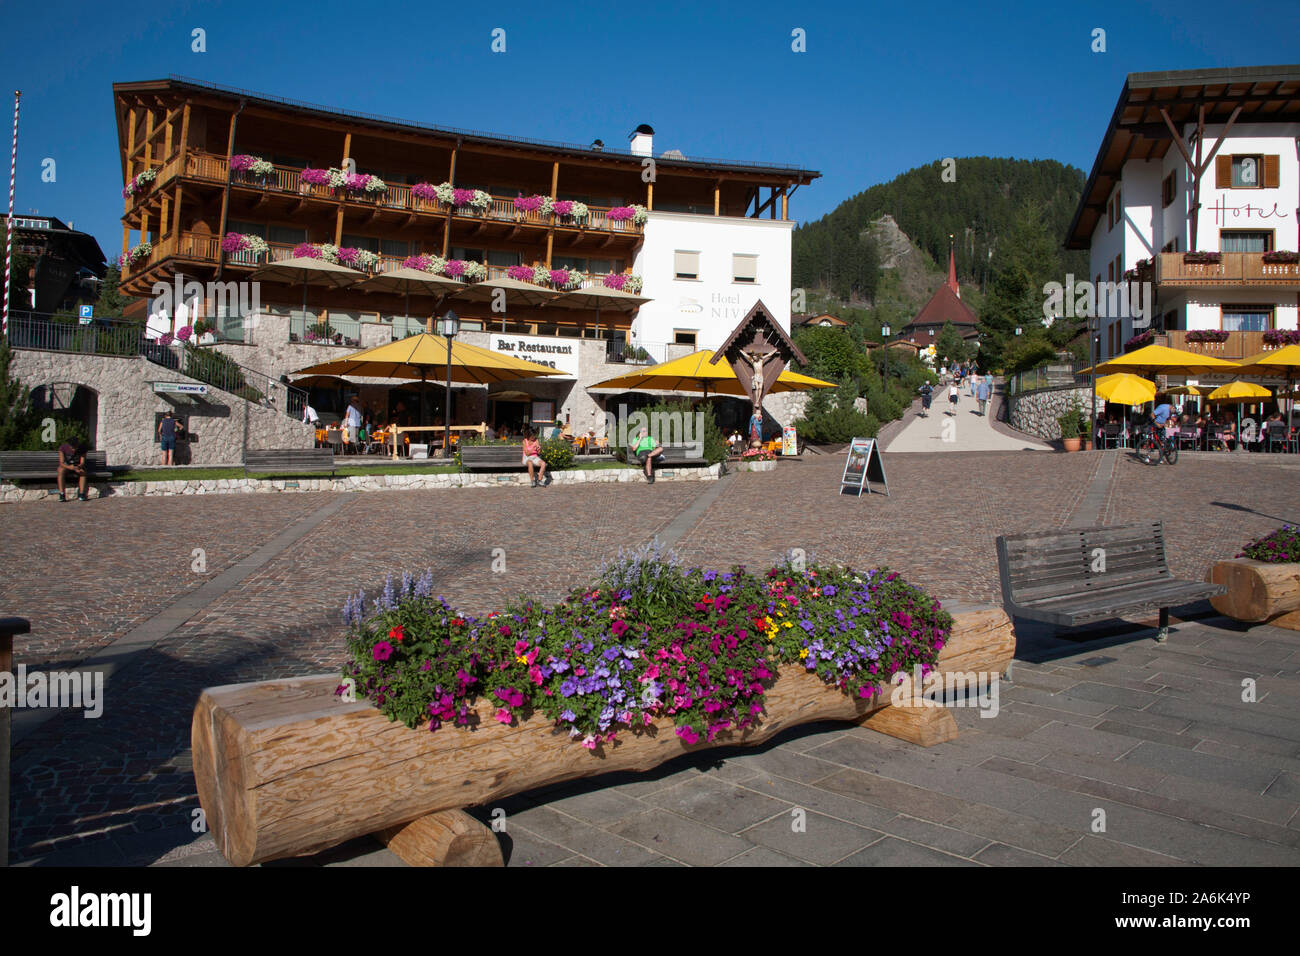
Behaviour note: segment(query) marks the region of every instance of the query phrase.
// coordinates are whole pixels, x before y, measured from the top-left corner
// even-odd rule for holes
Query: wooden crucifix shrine
[[[763,397],[770,392],[787,364],[792,358],[806,364],[806,358],[760,300],[756,303],[715,352],[709,364],[714,364],[725,357],[752,403],[753,413],[761,418]]]

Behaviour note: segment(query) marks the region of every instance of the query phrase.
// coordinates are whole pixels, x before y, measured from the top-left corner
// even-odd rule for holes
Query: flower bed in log
[[[412,728],[472,727],[486,710],[503,725],[542,718],[592,751],[623,733],[640,731],[662,716],[671,718],[677,735],[687,745],[757,725],[764,712],[764,695],[783,669],[809,673],[851,697],[877,703],[895,673],[932,670],[954,623],[937,601],[886,568],[864,571],[789,561],[757,574],[738,566],[727,572],[685,567],[653,545],[618,556],[589,587],[576,589],[555,605],[524,599],[482,618],[458,612],[433,594],[432,574],[387,582],[383,593],[368,604],[363,591],[343,607],[350,658],[337,693],[365,698],[390,719]]]

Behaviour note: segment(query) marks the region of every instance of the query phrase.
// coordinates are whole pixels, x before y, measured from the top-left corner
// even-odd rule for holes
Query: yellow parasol
[[[653,390],[686,392],[743,397],[749,394],[728,363],[711,364],[714,352],[706,349],[666,362],[595,384],[589,388],[623,391],[634,390]],[[805,391],[821,388],[835,388],[835,384],[787,370],[782,372],[768,393],[791,391]]]
[[[1096,379],[1096,393],[1107,401],[1118,404],[1133,406],[1143,405],[1155,399],[1155,383],[1130,373],[1115,373]]]

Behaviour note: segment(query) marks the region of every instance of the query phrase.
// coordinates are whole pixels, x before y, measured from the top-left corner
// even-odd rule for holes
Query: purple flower
[[[394,649],[390,643],[386,641],[381,641],[374,645],[372,652],[373,658],[377,661],[385,661],[391,658]]]

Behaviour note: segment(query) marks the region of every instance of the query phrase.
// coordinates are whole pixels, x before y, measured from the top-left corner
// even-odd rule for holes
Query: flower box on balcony
[[[1300,344],[1300,330],[1284,329],[1264,331],[1262,338],[1265,346],[1278,347],[1296,344]]]
[[[1267,264],[1293,264],[1300,263],[1300,252],[1292,251],[1271,251],[1262,254],[1262,261]]]
[[[1227,341],[1230,335],[1230,331],[1220,330],[1194,330],[1186,333],[1185,342],[1193,344],[1221,344]]]
[[[1125,344],[1125,352],[1130,351],[1151,344],[1154,340],[1155,336],[1153,331],[1147,331],[1131,337]]]
[[[1222,260],[1222,254],[1219,252],[1188,252],[1184,254],[1184,264],[1219,264]]]

